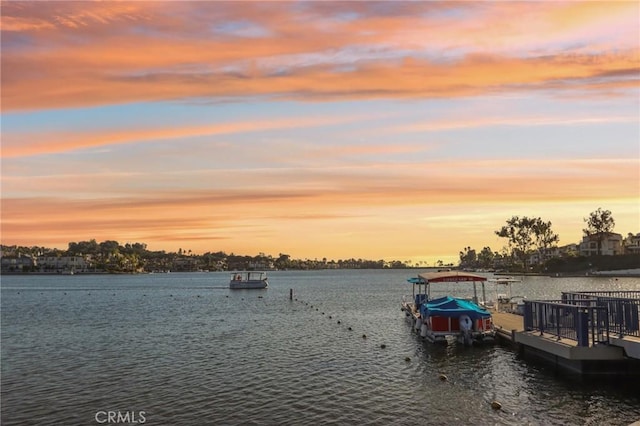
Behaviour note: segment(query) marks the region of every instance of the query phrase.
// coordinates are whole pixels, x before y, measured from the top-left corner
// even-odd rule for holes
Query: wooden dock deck
[[[559,337],[554,335],[537,331],[524,331],[524,316],[501,312],[492,312],[493,321],[497,332],[497,337],[502,341],[517,347],[520,353],[549,361],[563,369],[581,374],[600,374],[611,371],[601,371],[602,366],[611,365],[612,369],[619,369],[620,362],[625,364],[623,371],[633,373],[637,368],[637,361],[632,361],[629,365],[629,358],[638,360],[632,349],[640,348],[640,339],[625,337],[624,346],[613,336],[609,345],[601,345],[579,346],[577,341]],[[603,364],[603,360],[612,362]],[[599,366],[595,372],[594,365]]]
[[[524,317],[520,315],[513,314],[504,312],[492,312],[492,316],[494,324],[498,332],[502,334],[508,335],[509,339],[511,337],[513,329],[517,332],[524,332]]]
[[[578,347],[578,342],[572,339],[560,338],[553,334],[534,332],[525,332],[524,327],[524,317],[519,315],[502,312],[492,312],[493,321],[499,337],[511,343],[523,343],[524,340],[531,341],[530,337],[536,338],[545,342],[553,342],[564,347]],[[640,338],[632,336],[625,336],[621,338],[612,334],[610,337],[610,347],[622,348],[625,355],[630,358],[640,359]],[[608,359],[612,356],[610,354],[603,359]],[[619,358],[619,355],[615,355],[614,358]],[[581,349],[583,354],[586,352]],[[597,351],[590,351],[594,353]]]

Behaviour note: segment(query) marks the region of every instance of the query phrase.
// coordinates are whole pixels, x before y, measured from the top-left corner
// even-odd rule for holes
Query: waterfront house
[[[271,270],[275,269],[274,264],[274,262],[268,259],[262,259],[258,260],[250,260],[248,263],[248,269],[253,270]]]
[[[60,273],[65,272],[88,272],[89,266],[84,257],[80,256],[39,256],[37,260],[38,269],[42,272],[56,272]]]
[[[610,232],[603,232],[584,236],[582,241],[580,244],[580,255],[585,256],[589,256],[601,254],[602,255],[618,255],[623,253],[623,247],[622,243],[623,239],[621,234]],[[600,254],[598,250],[598,241],[601,241]]]
[[[3,256],[1,260],[1,273],[31,272],[35,268],[37,263],[35,259],[30,256],[22,255],[16,256]]]
[[[635,234],[629,233],[627,237],[624,241],[624,254],[640,254],[640,233]]]

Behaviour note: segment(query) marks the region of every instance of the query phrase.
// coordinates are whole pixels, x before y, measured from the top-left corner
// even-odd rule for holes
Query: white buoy
[[[422,324],[420,331],[420,336],[422,337],[426,337],[428,329],[426,324]]]
[[[469,331],[471,330],[473,326],[473,322],[469,316],[467,315],[461,315],[459,318],[459,323],[461,331]]]

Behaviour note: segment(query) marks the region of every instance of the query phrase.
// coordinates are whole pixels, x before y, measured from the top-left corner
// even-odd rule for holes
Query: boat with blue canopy
[[[414,328],[421,336],[432,342],[446,342],[449,337],[454,337],[463,344],[470,345],[475,342],[493,341],[495,334],[491,313],[478,304],[476,283],[483,283],[488,279],[484,276],[456,271],[426,273],[408,279],[414,288],[411,297],[405,296],[402,303],[402,309],[411,321]],[[474,296],[472,300],[448,296],[431,299],[431,285],[435,283],[455,283],[457,282],[472,282],[474,289]]]

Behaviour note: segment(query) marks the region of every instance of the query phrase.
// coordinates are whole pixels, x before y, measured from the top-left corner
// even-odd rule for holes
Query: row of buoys
[[[198,295],[195,296],[199,298],[202,296],[198,294]],[[67,295],[68,295],[67,291],[62,294]],[[116,293],[112,293],[112,296],[116,296]],[[168,296],[173,297],[174,297],[173,293]],[[143,297],[146,297],[147,295],[148,294],[143,294]],[[263,298],[263,296],[258,296],[258,298]],[[43,293],[45,292],[40,292],[41,295],[45,294]],[[228,294],[224,297],[229,298]],[[21,292],[17,292],[17,294],[21,294]],[[91,293],[87,293],[87,295],[91,295]],[[244,300],[244,298],[241,299]]]
[[[304,303],[306,307],[307,306],[308,306],[324,315],[327,313],[318,310],[320,309],[316,307],[308,302],[301,300],[296,297],[297,298],[290,298],[290,300],[294,300],[297,302]],[[346,330],[353,331],[353,328],[349,325]],[[338,325],[342,324],[342,321],[338,319],[336,322]],[[334,319],[334,315],[328,315],[329,320],[330,319]],[[367,338],[367,334],[363,334],[361,338],[366,339]],[[387,346],[383,344],[380,347],[384,349]]]
[[[502,409],[502,404],[495,400],[490,402],[491,409],[498,411]],[[439,373],[438,378],[441,382],[447,382],[450,380],[445,373]],[[303,303],[307,306],[314,308],[314,306],[309,304],[310,303],[295,298],[295,301]],[[404,359],[406,363],[411,363],[411,357],[407,356]],[[382,343],[384,344],[380,344],[380,349],[386,349],[386,344]],[[368,339],[366,334],[362,334],[362,340]],[[328,315],[329,319],[333,319],[333,315]],[[337,324],[342,324],[341,320],[337,320]],[[352,327],[348,327],[348,331],[353,331]],[[319,311],[319,308],[315,308],[316,311]],[[325,315],[325,312],[320,312],[324,315]]]
[[[386,345],[385,344],[381,344],[380,347],[381,349],[385,349],[386,347]],[[350,331],[353,331],[353,329],[350,325],[346,328]],[[362,337],[363,339],[367,339],[367,335],[363,333]],[[337,320],[337,324],[342,324],[342,322],[341,320]],[[329,315],[329,319],[333,319],[333,315]],[[305,303],[305,305],[309,306],[309,304],[308,302],[300,302]],[[325,312],[321,312],[322,315],[325,315]],[[316,308],[316,312],[317,311],[320,309]],[[298,301],[297,297],[295,300]],[[310,305],[312,307],[313,309],[313,305]]]
[[[316,311],[320,312],[318,308],[308,302],[301,300],[296,297],[294,300],[297,302],[304,303],[305,305],[315,309]],[[361,339],[366,340],[368,336],[366,334],[362,334]],[[384,344],[380,344],[380,348],[382,349],[386,349],[386,344],[382,343]],[[405,362],[409,362],[411,361],[411,357],[405,357]],[[342,320],[336,320],[337,324],[342,324]],[[350,331],[353,331],[353,328],[350,326],[346,328]],[[329,319],[333,319],[335,317],[332,315],[328,315]],[[325,315],[325,312],[321,312],[322,315]]]

